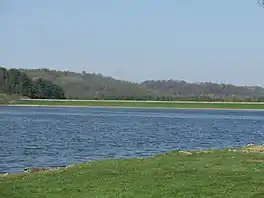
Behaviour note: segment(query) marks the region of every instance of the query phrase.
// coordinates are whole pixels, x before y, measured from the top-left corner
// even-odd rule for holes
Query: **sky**
[[[29,0],[0,0],[0,65],[9,68],[47,68],[61,70],[94,72],[124,80],[139,82],[151,79],[155,80],[164,79],[185,80],[191,82],[201,82],[208,81],[220,83],[229,83],[239,85],[257,85],[264,86],[264,9],[257,4],[257,0],[137,0],[47,0],[43,1]]]

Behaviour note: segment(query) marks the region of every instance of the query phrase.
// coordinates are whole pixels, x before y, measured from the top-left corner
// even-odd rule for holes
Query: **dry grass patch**
[[[253,160],[248,160],[248,162],[252,162],[263,163],[264,161],[264,159],[260,160],[262,159],[251,159]]]
[[[242,147],[242,151],[247,152],[262,153],[264,153],[264,145],[250,145],[248,146],[247,146],[243,148]]]
[[[187,151],[179,151],[179,153],[186,155],[192,155],[192,153]]]

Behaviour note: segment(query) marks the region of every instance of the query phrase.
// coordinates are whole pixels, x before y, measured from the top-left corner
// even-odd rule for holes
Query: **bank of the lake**
[[[62,106],[69,107],[119,107],[152,108],[172,108],[193,109],[251,109],[264,110],[264,103],[258,102],[207,102],[185,101],[118,101],[112,100],[114,101],[102,100],[18,100],[20,101],[15,101],[10,105],[25,106],[49,106],[64,107]]]
[[[193,197],[260,197],[264,196],[264,183],[263,179],[264,169],[264,162],[263,147],[250,147],[246,149],[230,149],[206,151],[194,152],[171,152],[153,157],[137,159],[109,160],[98,161],[86,163],[69,168],[39,173],[29,173],[14,175],[0,176],[0,197],[7,198],[16,198],[51,197],[55,198],[86,197]]]

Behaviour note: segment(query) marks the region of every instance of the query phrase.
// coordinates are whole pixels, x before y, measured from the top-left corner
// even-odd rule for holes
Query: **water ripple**
[[[21,107],[0,107],[0,172],[20,172],[27,166],[47,167],[60,166],[78,162],[110,158],[125,158],[154,155],[155,154],[172,150],[182,150],[186,149],[194,150],[212,148],[237,147],[252,143],[255,144],[262,144],[264,135],[264,112],[258,111],[229,111],[195,110],[151,109],[95,108],[51,108]]]

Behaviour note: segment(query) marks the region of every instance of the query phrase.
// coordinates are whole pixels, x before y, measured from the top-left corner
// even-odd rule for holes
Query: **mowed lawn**
[[[200,102],[188,101],[184,102],[184,101],[179,102],[171,101],[110,101],[104,100],[106,101],[98,100],[22,100],[14,102],[14,104],[21,105],[33,105],[56,106],[86,106],[119,107],[150,107],[156,108],[154,107],[163,108],[202,108],[207,109],[205,108],[226,109],[264,109],[264,103],[257,103],[259,102],[251,103],[242,103],[236,102],[238,103],[230,102]]]
[[[4,176],[0,177],[0,198],[68,198],[111,197],[115,198],[120,197],[154,197],[158,198],[163,197],[228,197],[232,198],[253,197],[264,197],[264,155],[260,149],[255,152],[243,150],[222,150],[194,152],[172,152],[162,155],[141,159],[132,159],[110,160],[98,161],[74,166],[76,167],[47,172]]]

